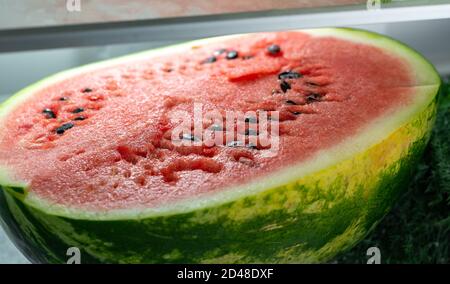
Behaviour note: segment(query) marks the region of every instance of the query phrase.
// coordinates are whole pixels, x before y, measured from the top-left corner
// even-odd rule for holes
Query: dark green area
[[[367,259],[366,252],[369,247],[376,246],[381,250],[381,263],[450,263],[450,76],[444,79],[443,89],[440,95],[440,101],[436,124],[432,134],[431,141],[419,166],[406,194],[398,201],[393,209],[368,237],[351,250],[340,255],[335,262],[340,263],[366,263]]]

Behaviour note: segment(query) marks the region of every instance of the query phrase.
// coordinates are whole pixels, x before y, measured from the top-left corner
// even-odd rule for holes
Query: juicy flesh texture
[[[406,63],[377,48],[330,37],[313,38],[299,31],[251,35],[239,40],[233,39],[202,46],[196,46],[183,53],[130,62],[75,76],[40,90],[29,100],[12,111],[2,125],[0,140],[0,164],[12,168],[19,179],[29,182],[30,191],[53,202],[77,207],[103,210],[136,207],[160,206],[177,200],[214,192],[238,184],[251,181],[292,164],[297,163],[354,135],[376,118],[411,102],[414,83]],[[170,133],[177,125],[180,111],[193,112],[193,103],[203,103],[203,110],[236,111],[262,110],[279,111],[280,119],[279,150],[275,156],[268,157],[266,148],[214,146],[173,146]],[[287,80],[292,88],[283,93],[280,89],[279,73],[288,70],[299,72],[303,77]],[[227,60],[223,52],[212,64],[203,62],[221,48],[238,51],[239,58]],[[267,46],[278,44],[282,51],[274,56],[267,52]],[[55,131],[66,122],[74,126],[60,134]],[[57,118],[49,118],[43,109],[50,109]],[[73,113],[79,107],[85,111]],[[205,128],[209,122],[203,122]]]

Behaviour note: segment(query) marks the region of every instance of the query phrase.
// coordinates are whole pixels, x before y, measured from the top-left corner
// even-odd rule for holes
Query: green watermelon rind
[[[436,110],[436,96],[441,82],[434,68],[419,54],[398,42],[372,33],[346,29],[322,29],[306,31],[318,36],[336,36],[375,45],[406,59],[417,72],[417,81],[415,101],[410,107],[398,110],[374,122],[357,136],[317,155],[314,159],[279,172],[257,182],[222,191],[215,195],[184,201],[165,207],[148,209],[140,208],[103,213],[88,211],[52,204],[28,193],[23,183],[14,182],[10,174],[0,175],[0,184],[7,189],[0,196],[2,222],[18,245],[33,262],[65,262],[65,250],[71,246],[80,247],[85,262],[130,263],[177,262],[217,262],[221,263],[250,262],[321,262],[329,260],[339,252],[349,248],[365,236],[386,213],[401,190],[406,185],[416,162],[421,155],[428,141]],[[79,73],[157,54],[174,51],[223,39],[223,38],[203,40],[128,56],[67,71],[51,77],[21,91],[0,108],[0,118],[39,88]],[[18,193],[11,188],[25,188],[25,194]]]

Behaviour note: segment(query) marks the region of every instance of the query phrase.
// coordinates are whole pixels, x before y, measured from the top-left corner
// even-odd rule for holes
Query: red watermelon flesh
[[[377,47],[330,37],[314,37],[298,31],[249,35],[196,46],[182,52],[163,54],[145,59],[133,60],[72,76],[43,88],[8,114],[0,132],[0,163],[14,169],[18,179],[27,181],[33,193],[56,203],[98,210],[127,208],[139,206],[152,207],[203,194],[210,194],[232,186],[254,180],[287,166],[304,161],[320,151],[331,147],[356,134],[375,119],[409,103],[415,78],[405,62]],[[170,135],[176,124],[171,118],[182,110],[193,114],[194,103],[201,103],[204,111],[279,111],[279,149],[276,155],[268,156],[264,147],[194,146],[174,146]],[[301,77],[287,80],[290,90],[279,86],[284,83],[277,76],[284,71],[297,72]],[[273,45],[280,46],[280,52],[270,53],[267,48]],[[237,58],[227,59],[231,51],[237,51]],[[205,121],[203,127],[210,127]]]

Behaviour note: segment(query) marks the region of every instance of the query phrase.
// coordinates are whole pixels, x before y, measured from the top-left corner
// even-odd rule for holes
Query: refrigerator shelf
[[[309,8],[280,9],[246,12],[205,14],[185,13],[178,17],[141,16],[121,17],[120,13],[108,20],[101,17],[97,19],[93,18],[92,13],[83,14],[85,10],[78,12],[69,12],[71,17],[64,17],[50,21],[40,21],[38,16],[35,21],[22,21],[19,15],[14,16],[14,11],[8,11],[7,5],[0,10],[0,52],[86,46],[171,40],[182,41],[205,37],[240,33],[334,26],[348,26],[415,21],[450,18],[450,0],[438,0],[430,1],[414,0],[406,1],[402,0],[376,6],[381,1],[355,1],[364,4],[332,6]],[[79,19],[72,16],[80,14]],[[233,11],[241,11],[235,7]]]

